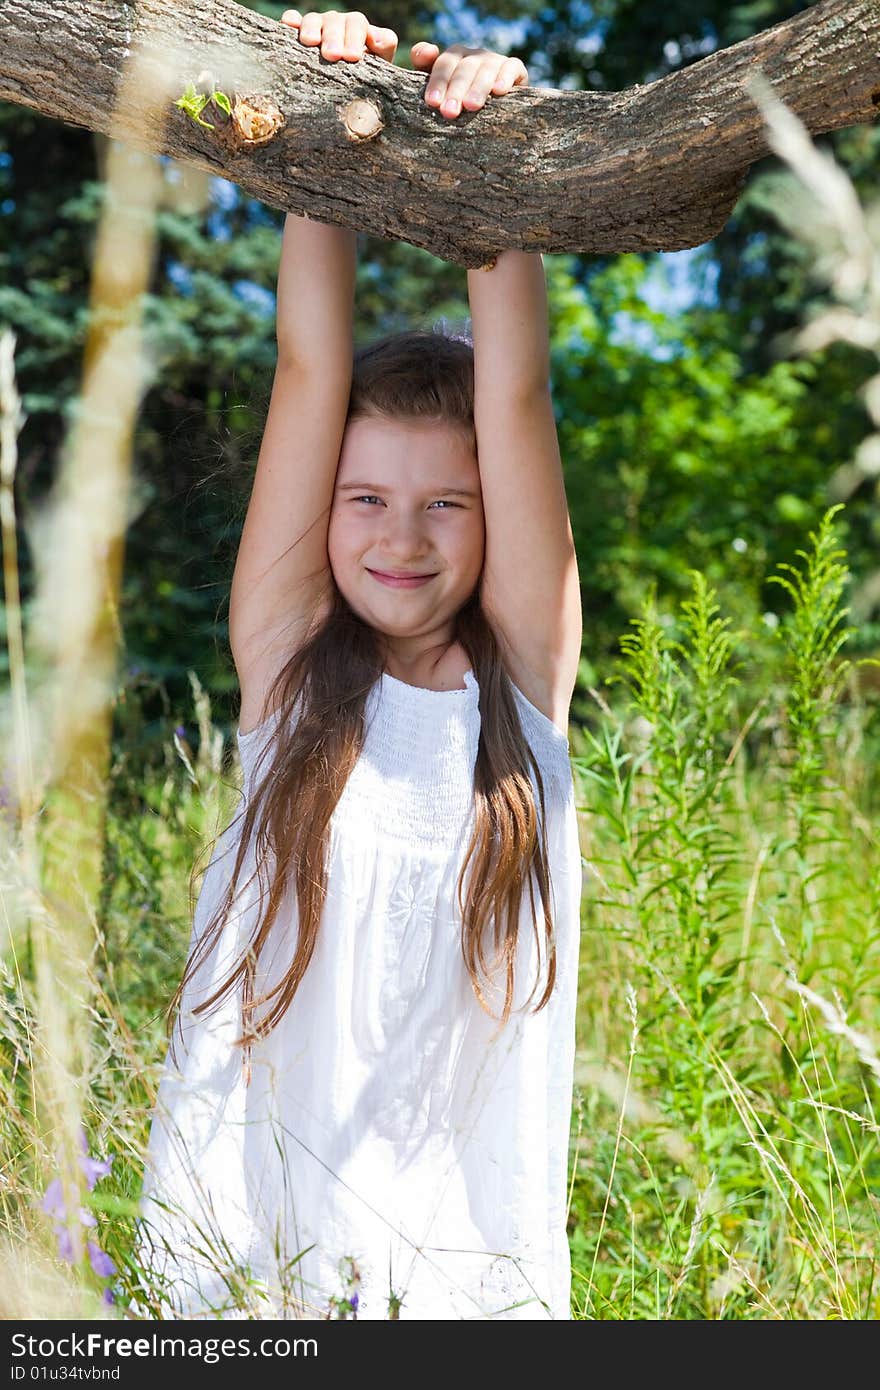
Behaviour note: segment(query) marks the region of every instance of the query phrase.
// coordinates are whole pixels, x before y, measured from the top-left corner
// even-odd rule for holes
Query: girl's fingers
[[[421,41],[411,46],[410,54],[412,62],[418,67],[432,67],[440,51],[439,46],[425,41]]]
[[[368,31],[370,26],[366,16],[360,12],[349,12],[343,16],[344,32],[344,40],[341,56],[348,61],[358,61],[364,56]]]
[[[325,11],[321,17],[323,21],[321,41],[321,54],[327,61],[334,61],[343,57],[346,44],[346,28],[347,18],[346,14],[334,11]]]
[[[302,16],[299,27],[299,38],[301,43],[308,46],[314,46],[321,43],[325,16],[317,12],[307,12]]]
[[[281,17],[282,22],[299,31],[300,42],[308,46],[320,46],[322,57],[329,61],[359,61],[369,51],[389,61],[393,61],[399,39],[393,30],[370,24],[362,12],[309,12],[303,15],[297,10],[286,10]]]
[[[500,55],[493,55],[484,60],[471,82],[470,86],[461,98],[462,106],[469,110],[477,110],[482,108],[491,92],[495,91],[504,61]]]
[[[484,50],[472,50],[458,44],[435,57],[436,45],[419,44],[412,47],[413,60],[431,68],[424,101],[448,117],[458,116],[463,107],[471,112],[482,108],[490,95],[503,95],[518,85],[528,85],[528,72],[520,60]]]
[[[469,55],[459,59],[455,68],[447,83],[440,109],[441,113],[447,115],[456,115],[460,112],[463,99],[478,78],[484,64],[484,58],[478,55]],[[497,69],[493,64],[489,86],[494,79]]]
[[[453,80],[460,65],[469,59],[464,56],[467,52],[460,44],[443,52],[433,64],[424,99],[429,105],[443,109],[445,114],[458,114],[459,107],[457,101],[451,102],[451,109],[445,110],[449,85]],[[470,85],[470,76],[464,90]]]
[[[506,58],[502,64],[491,90],[494,95],[505,95],[513,86],[528,85],[528,72],[521,60],[514,58]]]
[[[329,61],[334,61],[343,57],[345,48],[346,14],[334,11],[325,12],[308,12],[303,15],[299,27],[299,40],[306,46],[320,46],[322,57]]]
[[[399,41],[396,32],[391,29],[383,28],[371,24],[367,31],[367,47],[370,52],[383,59],[393,62]]]

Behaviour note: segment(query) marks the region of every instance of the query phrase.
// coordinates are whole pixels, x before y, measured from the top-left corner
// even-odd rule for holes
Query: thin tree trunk
[[[874,119],[880,106],[880,0],[825,0],[788,21],[648,85],[609,94],[521,88],[451,122],[424,104],[425,75],[367,56],[357,64],[326,61],[283,26],[228,0],[138,0],[4,0],[0,12],[0,97],[223,175],[269,205],[416,245],[461,266],[479,266],[507,247],[553,252],[672,250],[700,244],[717,234],[731,214],[750,164],[768,153],[761,115],[745,85],[758,68],[814,135]],[[209,130],[172,103],[201,78],[203,90],[220,89],[232,102],[231,118],[213,100],[201,114]],[[115,109],[123,66],[132,55],[145,58],[138,83],[144,102]]]

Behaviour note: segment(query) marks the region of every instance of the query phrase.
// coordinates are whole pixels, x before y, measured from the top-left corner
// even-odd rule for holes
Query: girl
[[[397,334],[352,353],[355,232],[288,215],[277,284],[277,371],[231,591],[230,641],[242,693],[238,732],[245,812],[219,838],[196,905],[190,957],[175,999],[180,1006],[152,1121],[139,1240],[163,1317],[569,1318],[566,1176],[572,1100],[581,867],[566,723],[582,643],[579,583],[551,402],[545,285],[541,255],[503,251],[492,269],[467,272],[474,344],[433,331]],[[412,61],[429,74],[424,100],[448,120],[528,80],[523,64],[483,50],[414,45]],[[284,22],[327,60],[358,61],[366,50],[393,61],[398,39],[360,14],[286,12]]]

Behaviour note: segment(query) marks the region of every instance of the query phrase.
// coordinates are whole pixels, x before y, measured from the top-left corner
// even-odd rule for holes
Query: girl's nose
[[[425,547],[425,538],[422,528],[416,519],[398,518],[389,518],[383,530],[383,539],[385,546],[389,551],[398,552],[404,555],[421,553]]]

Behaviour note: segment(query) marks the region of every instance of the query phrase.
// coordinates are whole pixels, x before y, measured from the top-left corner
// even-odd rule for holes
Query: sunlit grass
[[[673,625],[661,622],[652,601],[626,638],[622,673],[629,699],[630,737],[613,714],[584,736],[575,764],[583,790],[589,850],[581,1007],[580,1081],[585,1109],[573,1199],[576,1302],[585,1315],[605,1317],[870,1317],[875,1315],[876,1185],[880,1170],[876,1116],[880,921],[880,854],[864,787],[848,788],[837,739],[845,662],[826,660],[841,630],[840,594],[846,579],[831,509],[801,556],[791,613],[779,630],[774,694],[745,740],[737,737],[748,713],[748,633],[734,643],[701,576]],[[717,698],[707,703],[702,675],[710,670]],[[875,710],[864,709],[862,723],[876,725]]]

